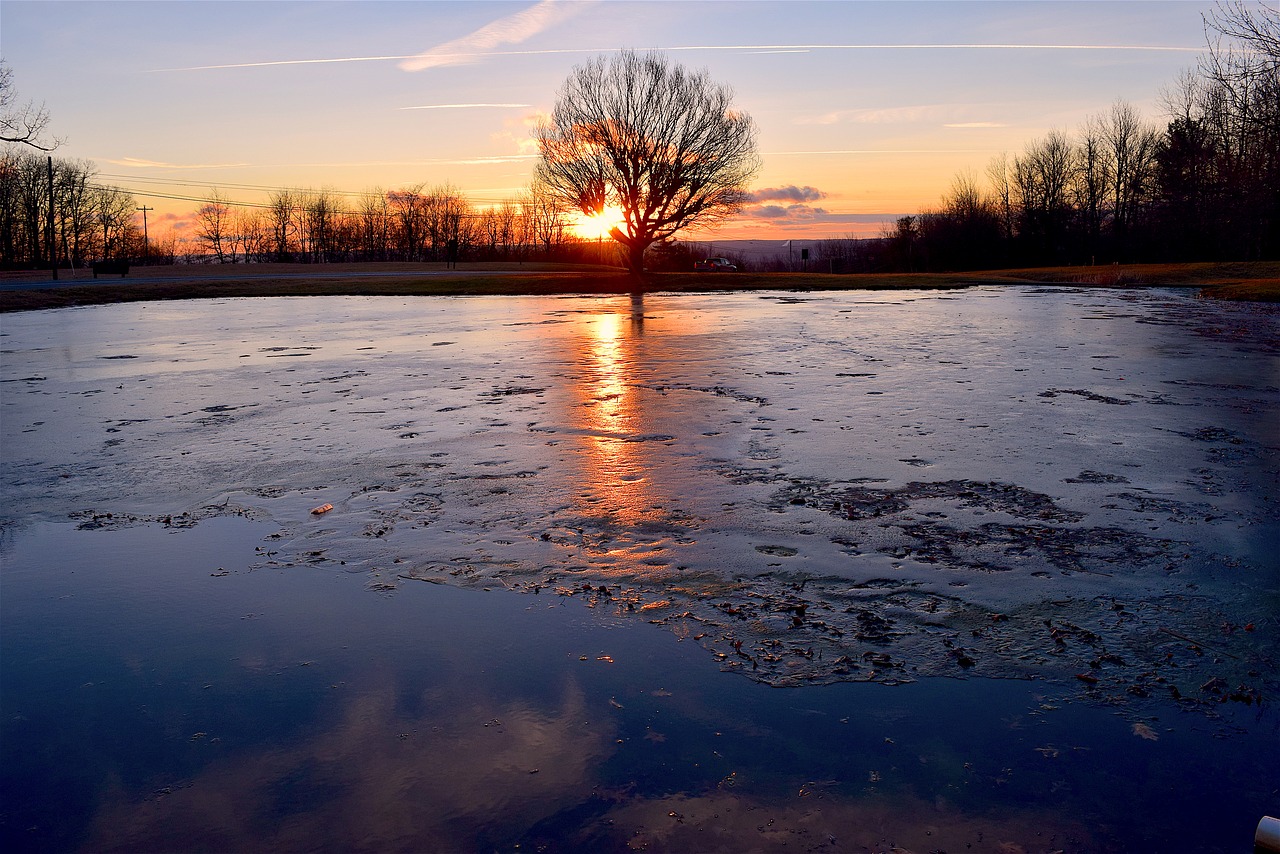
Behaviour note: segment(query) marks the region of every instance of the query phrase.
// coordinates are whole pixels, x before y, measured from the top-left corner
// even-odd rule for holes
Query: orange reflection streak
[[[578,369],[571,388],[570,418],[578,435],[577,482],[572,498],[574,509],[581,517],[593,519],[583,543],[588,561],[627,573],[659,571],[668,561],[674,534],[671,516],[676,499],[661,489],[663,478],[655,473],[667,469],[670,442],[653,436],[650,413],[645,411],[646,390],[643,385],[643,304],[635,303],[629,316],[623,309],[585,316],[580,322],[575,338]]]
[[[561,387],[567,440],[562,439],[567,469],[562,480],[569,509],[561,525],[573,534],[560,541],[562,562],[578,571],[585,563],[594,574],[611,574],[619,585],[627,585],[628,579],[680,577],[680,554],[693,540],[700,519],[688,512],[693,474],[688,463],[688,439],[682,426],[684,410],[653,385],[653,370],[666,363],[668,342],[661,331],[646,333],[643,298],[635,295],[628,306],[625,299],[600,299],[589,312],[578,314],[567,334],[554,339],[570,348],[564,355],[571,368],[569,380]]]
[[[622,318],[617,313],[594,316],[588,326],[585,353],[587,360],[584,382],[580,388],[584,417],[582,426],[586,429],[587,456],[584,473],[587,483],[607,512],[623,524],[632,524],[642,518],[646,483],[638,450],[643,443],[628,441],[639,430],[641,418],[636,391],[631,387],[633,363],[632,342],[625,338]]]

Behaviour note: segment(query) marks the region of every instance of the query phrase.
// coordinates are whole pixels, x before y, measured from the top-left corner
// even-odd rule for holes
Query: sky
[[[528,187],[537,155],[530,133],[538,116],[549,112],[567,75],[591,57],[625,48],[664,51],[676,63],[707,70],[755,120],[762,163],[749,207],[710,236],[724,239],[773,239],[875,236],[885,221],[935,205],[960,173],[982,177],[994,156],[1016,153],[1054,129],[1070,132],[1122,99],[1162,126],[1160,91],[1195,64],[1206,43],[1202,18],[1213,2],[968,2],[886,2],[551,0],[508,2],[173,0],[75,2],[0,0],[0,49],[21,98],[45,102],[61,144],[55,156],[93,161],[101,181],[130,190],[149,212],[151,228],[180,224],[215,190],[232,203],[261,203],[277,188],[326,188],[343,194],[450,184],[479,207],[515,197]]]

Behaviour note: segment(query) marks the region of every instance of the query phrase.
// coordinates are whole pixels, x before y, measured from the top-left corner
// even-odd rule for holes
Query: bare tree
[[[512,241],[518,258],[522,264],[524,259],[537,244],[535,232],[534,202],[535,196],[533,189],[520,194],[513,205],[516,216],[513,222],[513,232]]]
[[[426,199],[426,225],[434,257],[438,259],[472,242],[472,221],[470,207],[460,191],[452,185],[446,184],[432,189]]]
[[[1157,131],[1142,119],[1136,108],[1127,102],[1117,101],[1100,121],[1101,135],[1114,171],[1112,186],[1112,204],[1113,226],[1116,236],[1121,244],[1137,218],[1138,208],[1150,195],[1155,166],[1155,156],[1159,137]]]
[[[522,234],[524,234],[523,244],[541,247],[544,257],[550,257],[553,247],[557,247],[564,243],[568,225],[563,208],[556,197],[542,186],[535,184],[528,194],[522,196],[520,202],[523,214]]]
[[[60,139],[45,140],[44,135],[50,120],[48,112],[43,103],[37,105],[32,100],[20,104],[13,82],[12,69],[4,60],[0,60],[0,141],[25,144],[43,151],[51,151],[61,143]]]
[[[34,148],[14,145],[0,148],[0,266],[48,265],[51,245],[49,232],[50,170],[52,165],[54,229],[52,244],[55,252],[72,265],[82,265],[93,253],[99,253],[104,233],[98,211],[102,188],[93,183],[95,168],[90,161],[66,161],[41,155]]]
[[[477,231],[478,236],[482,242],[482,247],[487,258],[492,259],[498,257],[499,248],[502,244],[502,224],[498,207],[489,207],[480,211],[478,216]]]
[[[1002,153],[991,160],[987,168],[987,175],[992,187],[992,192],[996,206],[1005,241],[1012,241],[1016,222],[1011,175],[1012,168],[1007,151]]]
[[[268,202],[267,217],[276,262],[283,262],[291,260],[296,245],[296,236],[299,229],[298,221],[301,205],[299,197],[289,190],[281,190],[272,194]]]
[[[1220,2],[1205,18],[1206,28],[1248,47],[1254,55],[1258,67],[1275,66],[1280,63],[1280,9],[1264,4],[1245,3],[1240,0],[1231,0],[1231,2]]]
[[[495,214],[498,224],[498,240],[504,258],[508,257],[517,242],[517,231],[520,214],[518,204],[510,200],[504,200],[499,208],[495,209]]]
[[[391,210],[387,195],[382,189],[374,189],[362,196],[357,213],[359,234],[358,243],[363,260],[386,260],[391,241]]]
[[[234,218],[235,239],[238,243],[245,262],[248,263],[261,260],[270,254],[271,246],[270,231],[266,219],[260,210],[246,209],[237,212]]]
[[[54,201],[60,245],[67,261],[74,266],[84,264],[93,246],[96,233],[94,226],[97,192],[91,183],[97,170],[91,161],[84,160],[77,162],[54,161],[55,173]]]
[[[1023,155],[1014,159],[1012,179],[1021,214],[1020,236],[1044,257],[1057,261],[1063,249],[1062,242],[1071,212],[1069,190],[1078,165],[1076,154],[1066,134],[1054,130],[1043,139],[1029,144]]]
[[[1115,182],[1116,162],[1112,151],[1108,144],[1108,135],[1104,119],[1100,117],[1090,117],[1081,128],[1078,152],[1078,168],[1073,176],[1072,193],[1074,204],[1082,222],[1086,243],[1091,259],[1095,259],[1101,243],[1103,228],[1113,209],[1108,206]]]
[[[1271,4],[1252,4],[1237,1],[1221,3],[1204,19],[1209,50],[1201,59],[1200,71],[1206,82],[1199,105],[1203,123],[1214,143],[1217,175],[1226,204],[1225,211],[1236,223],[1234,252],[1250,258],[1274,254],[1280,242],[1280,9]]]
[[[755,127],[749,115],[734,108],[730,88],[713,83],[705,71],[692,72],[670,62],[660,53],[639,54],[628,49],[610,58],[598,57],[574,69],[561,89],[549,121],[542,122],[535,134],[541,153],[536,179],[568,207],[590,215],[612,205],[622,211],[624,223],[612,232],[613,238],[626,247],[627,264],[634,274],[642,271],[644,251],[656,241],[672,237],[680,229],[707,225],[741,209],[747,185],[759,169]]]
[[[1204,82],[1190,69],[1183,69],[1172,83],[1162,87],[1158,94],[1158,99],[1166,117],[1171,121],[1197,121],[1200,117],[1200,106],[1203,98]]]
[[[52,260],[47,253],[51,246],[46,230],[49,200],[47,165],[45,159],[25,150],[20,150],[6,165],[6,183],[11,183],[13,195],[13,221],[3,223],[6,230],[13,226],[14,235],[20,243],[15,254],[30,263],[51,264]]]
[[[116,187],[104,186],[96,189],[96,198],[95,203],[97,216],[103,231],[103,259],[114,257],[127,257],[131,225],[136,209],[136,201],[132,195]]]
[[[323,189],[316,191],[309,191],[305,201],[301,207],[301,232],[304,252],[309,254],[312,263],[324,263],[330,260],[335,248],[335,232],[338,220],[342,215],[342,208],[339,198],[335,192],[329,189]]]
[[[1238,155],[1247,157],[1260,135],[1273,141],[1280,132],[1280,10],[1264,4],[1254,5],[1234,0],[1220,3],[1204,19],[1209,50],[1201,59],[1201,72],[1212,85],[1213,95],[1223,101],[1216,112],[1231,119],[1226,141]]]
[[[209,196],[209,201],[196,211],[196,217],[198,224],[197,238],[218,263],[234,261],[236,249],[231,228],[231,209],[216,190]]]
[[[401,259],[405,261],[423,261],[423,247],[427,229],[426,198],[423,193],[424,186],[420,184],[405,190],[388,192],[387,196],[396,229],[396,246]]]

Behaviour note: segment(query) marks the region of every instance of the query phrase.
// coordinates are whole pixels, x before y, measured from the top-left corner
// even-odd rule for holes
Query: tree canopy
[[[691,71],[656,53],[641,54],[627,50],[610,57],[597,57],[574,69],[560,90],[551,116],[535,132],[541,155],[535,179],[567,207],[592,216],[611,206],[621,211],[623,221],[610,235],[626,248],[627,266],[635,273],[642,272],[645,249],[683,229],[708,225],[741,209],[748,184],[759,169],[755,127],[749,115],[734,108],[731,89],[713,82],[705,71]]]

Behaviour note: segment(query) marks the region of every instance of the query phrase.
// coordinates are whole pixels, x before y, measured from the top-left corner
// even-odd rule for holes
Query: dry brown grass
[[[1280,301],[1280,262],[1231,262],[1226,263],[1146,264],[1098,266],[1092,267],[1065,267],[994,271],[982,275],[1014,280],[1110,287],[1199,287],[1201,297],[1261,301]]]
[[[1205,298],[1280,302],[1280,262],[1219,264],[1178,264],[1040,268],[933,274],[873,274],[839,275],[812,273],[652,273],[639,282],[615,268],[544,264],[467,264],[452,272],[440,264],[279,264],[137,267],[125,277],[103,277],[95,281],[87,271],[61,271],[58,283],[50,282],[48,272],[0,273],[0,288],[27,286],[31,289],[0,290],[0,311],[18,311],[131,301],[268,296],[363,295],[415,296],[438,295],[476,295],[613,294],[643,291],[685,292],[775,290],[933,289],[1006,284],[1050,284],[1104,287],[1194,287]]]

